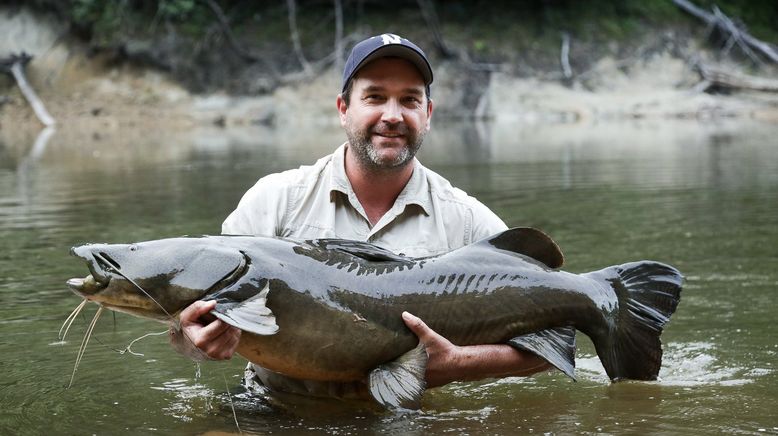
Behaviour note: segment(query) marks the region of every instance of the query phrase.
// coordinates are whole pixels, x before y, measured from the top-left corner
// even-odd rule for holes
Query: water
[[[70,246],[85,242],[123,242],[174,236],[218,233],[222,221],[250,185],[262,175],[311,162],[335,148],[344,138],[337,126],[284,126],[229,132],[57,132],[34,145],[35,137],[0,143],[0,392],[0,434],[182,434],[237,431],[230,399],[243,432],[284,434],[443,433],[476,434],[554,433],[778,433],[778,374],[778,329],[774,320],[778,285],[778,126],[730,121],[707,124],[668,121],[655,123],[537,126],[437,124],[420,157],[424,163],[480,199],[512,225],[537,226],[553,236],[565,253],[567,271],[582,272],[631,260],[649,258],[675,264],[687,277],[681,304],[663,336],[665,356],[659,382],[609,384],[587,338],[580,337],[577,384],[557,374],[456,384],[426,392],[420,413],[386,413],[366,405],[290,398],[266,399],[249,397],[238,387],[243,359],[195,365],[171,351],[164,335],[146,337],[121,354],[133,339],[165,329],[160,324],[120,315],[103,314],[70,389],[66,389],[81,339],[95,308],[78,317],[64,343],[57,338],[59,327],[80,300],[64,287],[66,279],[86,275],[84,265],[67,255]]]

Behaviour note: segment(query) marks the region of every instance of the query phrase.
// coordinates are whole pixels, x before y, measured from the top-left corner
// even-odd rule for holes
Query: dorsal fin
[[[525,255],[534,259],[542,263],[551,268],[560,268],[564,262],[564,257],[558,245],[547,235],[541,231],[530,227],[520,227],[510,229],[482,240],[477,244],[489,244],[497,248]]]
[[[321,248],[329,250],[338,250],[364,259],[370,261],[378,262],[387,261],[398,261],[402,262],[410,260],[409,258],[394,253],[388,250],[367,242],[363,242],[354,240],[334,239],[323,238],[323,239],[312,240],[308,242]]]

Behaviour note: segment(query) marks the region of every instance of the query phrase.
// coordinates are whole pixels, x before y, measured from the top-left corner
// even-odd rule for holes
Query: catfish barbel
[[[557,245],[546,234],[532,228],[515,228],[441,255],[422,258],[409,258],[364,242],[334,239],[296,241],[278,238],[245,236],[214,236],[174,238],[127,244],[90,244],[72,248],[71,253],[87,261],[90,276],[68,280],[69,287],[79,295],[106,308],[176,325],[176,314],[196,300],[217,300],[213,315],[242,331],[237,352],[249,361],[286,376],[308,380],[343,382],[366,380],[371,395],[382,405],[409,407],[417,405],[424,389],[426,353],[415,335],[403,324],[401,313],[408,310],[456,345],[505,343],[522,350],[535,352],[572,378],[574,369],[574,328],[589,336],[610,379],[655,380],[660,369],[662,352],[659,335],[679,301],[683,277],[674,267],[651,261],[628,263],[581,275],[558,270],[564,259]]]

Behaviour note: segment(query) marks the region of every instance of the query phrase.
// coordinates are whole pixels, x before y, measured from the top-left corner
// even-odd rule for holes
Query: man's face
[[[418,70],[409,62],[400,58],[380,58],[361,68],[353,81],[350,102],[346,102],[339,96],[337,101],[341,123],[349,139],[350,149],[365,168],[369,170],[390,170],[402,167],[412,159],[422,144],[425,134],[429,131],[432,105],[426,98],[424,81]]]

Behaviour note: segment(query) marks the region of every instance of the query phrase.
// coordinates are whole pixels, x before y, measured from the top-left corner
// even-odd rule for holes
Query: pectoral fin
[[[257,295],[242,302],[235,304],[218,304],[210,313],[228,324],[244,331],[260,335],[274,335],[279,329],[274,315],[270,309],[266,306],[267,296],[269,289],[269,284],[266,284],[264,289]]]
[[[416,348],[404,354],[395,360],[384,364],[371,371],[368,378],[368,384],[371,395],[381,405],[394,408],[419,409],[421,396],[426,386],[425,376],[427,357],[425,348],[420,342]]]
[[[545,360],[568,376],[575,380],[575,363],[574,359],[575,355],[575,336],[576,330],[572,327],[560,327],[558,328],[544,330],[534,333],[519,336],[508,341],[508,344],[517,349],[533,352]]]

